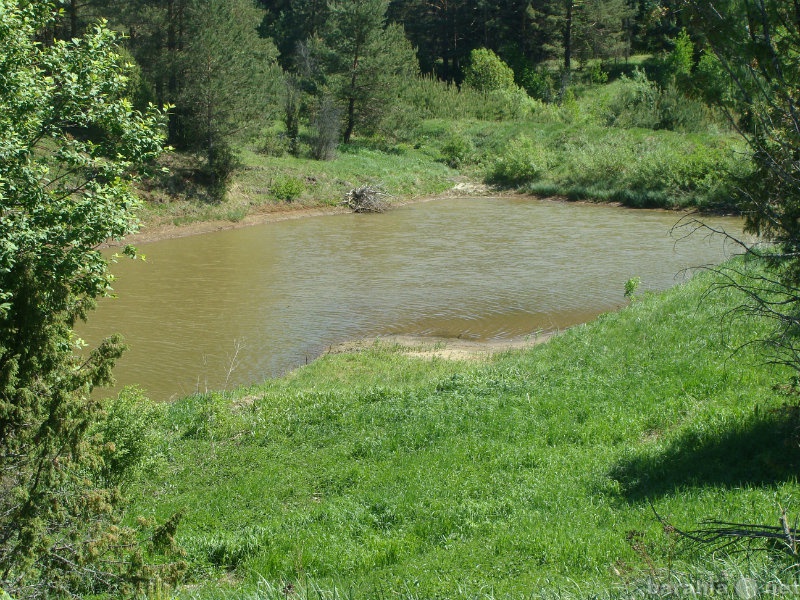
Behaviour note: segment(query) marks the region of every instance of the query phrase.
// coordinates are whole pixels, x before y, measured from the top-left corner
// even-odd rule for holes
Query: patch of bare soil
[[[468,361],[486,361],[498,353],[510,350],[528,348],[545,342],[558,332],[549,331],[547,332],[538,332],[529,336],[507,340],[474,341],[461,339],[406,335],[392,335],[375,338],[348,341],[329,348],[328,354],[359,352],[378,345],[388,345],[397,347],[400,353],[406,356],[427,359],[438,359]]]

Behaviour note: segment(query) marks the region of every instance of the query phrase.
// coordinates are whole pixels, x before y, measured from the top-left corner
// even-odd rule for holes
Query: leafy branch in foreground
[[[115,35],[100,23],[78,39],[37,42],[58,12],[51,3],[22,0],[0,0],[0,277],[0,587],[16,598],[61,596],[110,591],[120,596],[146,583],[148,577],[135,531],[118,525],[121,491],[103,475],[114,440],[102,434],[104,404],[91,396],[94,389],[112,382],[111,370],[124,348],[120,336],[111,336],[88,354],[72,329],[77,320],[86,318],[97,297],[107,294],[113,279],[98,246],[110,238],[119,239],[136,229],[136,200],[130,185],[139,170],[162,152],[162,114],[152,106],[146,113],[135,112],[126,96],[128,67],[115,51]]]

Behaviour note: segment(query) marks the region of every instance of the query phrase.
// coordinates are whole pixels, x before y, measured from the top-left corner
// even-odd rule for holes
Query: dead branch
[[[670,524],[656,512],[655,507],[651,504],[652,509],[656,517],[664,526],[682,537],[699,545],[712,547],[715,551],[739,544],[743,544],[752,550],[752,544],[760,540],[765,540],[773,543],[763,549],[765,550],[776,547],[793,558],[798,558],[798,535],[797,522],[790,526],[785,509],[781,508],[780,525],[776,526],[759,524],[739,523],[716,520],[708,520],[701,522],[702,526],[693,530],[683,531]]]
[[[389,209],[389,203],[387,199],[391,196],[379,188],[368,185],[364,185],[353,189],[348,192],[341,204],[348,207],[356,213],[382,213]]]

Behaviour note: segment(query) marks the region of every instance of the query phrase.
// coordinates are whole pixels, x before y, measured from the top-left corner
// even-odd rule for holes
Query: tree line
[[[75,37],[102,17],[125,36],[124,46],[140,69],[133,97],[141,108],[149,102],[169,107],[168,142],[177,148],[203,155],[205,164],[199,176],[217,198],[222,197],[235,161],[230,142],[231,135],[255,122],[282,119],[294,148],[301,120],[313,130],[312,153],[317,158],[329,158],[338,142],[349,143],[355,132],[373,133],[405,82],[421,73],[460,86],[467,75],[472,52],[489,49],[513,70],[515,83],[543,100],[556,100],[569,83],[571,73],[591,60],[624,61],[632,52],[669,50],[677,33],[688,21],[676,0],[137,0],[60,0],[61,13],[46,33],[51,39]]]

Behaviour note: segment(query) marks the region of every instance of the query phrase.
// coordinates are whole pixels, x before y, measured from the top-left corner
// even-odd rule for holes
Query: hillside
[[[135,501],[129,513],[164,519],[177,512],[184,514],[176,538],[189,564],[189,597],[252,597],[291,597],[512,598],[536,596],[541,589],[562,598],[598,593],[625,596],[638,589],[697,581],[725,582],[739,572],[767,581],[785,577],[778,554],[713,555],[665,531],[650,506],[679,528],[691,529],[705,519],[777,524],[781,505],[795,510],[799,491],[796,398],[772,386],[782,378],[744,343],[765,332],[765,323],[729,319],[738,299],[729,289],[707,293],[715,277],[707,273],[663,294],[644,296],[625,309],[571,329],[530,350],[504,352],[482,363],[408,357],[401,346],[378,343],[357,353],[329,355],[284,377],[253,388],[195,396],[152,408],[157,424],[151,441],[157,456],[131,490]]]

